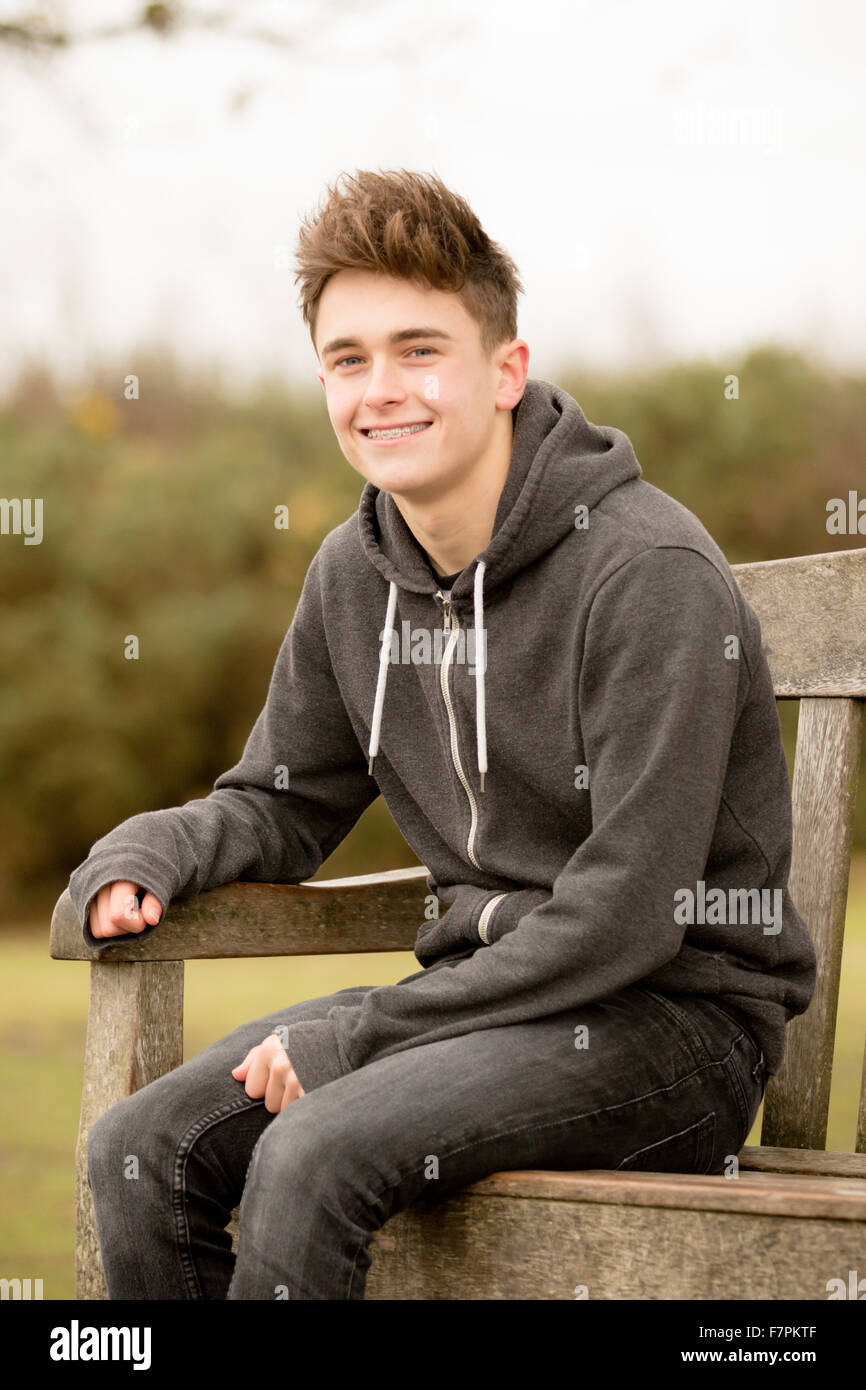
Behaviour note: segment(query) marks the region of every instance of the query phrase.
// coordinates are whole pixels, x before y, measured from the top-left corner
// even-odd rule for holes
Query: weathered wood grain
[[[759,618],[776,696],[784,698],[831,696],[866,698],[866,547],[855,549],[732,566],[736,581]]]
[[[614,1203],[575,1202],[504,1194],[483,1196],[467,1192],[444,1200],[419,1202],[392,1217],[372,1240],[365,1296],[369,1300],[559,1300],[581,1298],[593,1300],[827,1300],[830,1279],[849,1281],[849,1270],[862,1270],[866,1223],[859,1221],[756,1214],[746,1210],[689,1209]]]
[[[183,900],[174,898],[157,930],[145,939],[109,944],[95,952],[87,947],[67,889],[59,898],[52,917],[50,952],[54,959],[81,960],[142,961],[256,957],[412,950],[425,913],[427,869],[422,866],[376,874],[294,885],[235,882]]]
[[[462,1193],[481,1197],[516,1196],[576,1203],[618,1204],[704,1210],[796,1215],[811,1219],[818,1217],[866,1223],[866,1182],[859,1178],[828,1177],[805,1173],[774,1173],[741,1169],[737,1177],[709,1175],[600,1170],[563,1171],[525,1170],[497,1172],[462,1189]]]
[[[75,1298],[81,1301],[107,1298],[95,1225],[91,1192],[87,1180],[87,1141],[92,1124],[111,1106],[181,1064],[183,1041],[183,962],[120,964],[95,961],[91,966],[90,1002],[86,1039],[81,1113],[75,1160],[76,1264]]]
[[[779,1071],[769,1080],[764,1102],[761,1142],[767,1146],[818,1149],[825,1147],[856,793],[862,746],[863,701],[824,698],[804,700],[800,703],[793,787],[793,850],[789,888],[794,903],[809,927],[818,960],[816,990],[809,1008],[786,1026],[786,1056]]]
[[[859,1152],[850,1153],[844,1152],[754,1145],[744,1147],[738,1156],[740,1167],[746,1169],[782,1173],[801,1173],[866,1179],[866,1154]]]

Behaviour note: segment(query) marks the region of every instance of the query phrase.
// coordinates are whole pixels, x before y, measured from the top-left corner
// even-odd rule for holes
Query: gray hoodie
[[[141,884],[165,904],[238,879],[296,884],[312,877],[380,791],[407,842],[429,871],[428,887],[443,910],[420,923],[414,951],[422,970],[317,1019],[288,1027],[287,1052],[306,1092],[379,1058],[433,1041],[578,1008],[636,983],[661,993],[710,995],[742,1014],[763,1049],[769,1074],[782,1065],[787,1021],[807,1008],[815,987],[816,959],[810,936],[787,891],[792,835],[790,784],[759,622],[718,547],[693,513],[645,480],[626,433],[590,423],[573,397],[552,383],[530,378],[517,408],[510,468],[487,547],[457,576],[448,599],[390,495],[366,483],[357,512],[326,536],[308,570],[291,626],[279,649],[266,700],[237,765],[217,777],[211,794],[174,808],[134,815],[96,842],[68,884],[88,945],[105,951],[126,936],[98,942],[86,926],[90,900],[101,886],[121,878]]]

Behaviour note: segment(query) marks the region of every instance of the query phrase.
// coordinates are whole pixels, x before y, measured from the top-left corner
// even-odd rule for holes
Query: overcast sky
[[[866,8],[854,0],[729,0],[722,6],[686,0],[530,0],[350,3],[323,27],[321,3],[242,2],[229,7],[241,26],[303,35],[294,51],[234,35],[196,31],[163,41],[150,33],[78,45],[48,62],[0,48],[0,194],[2,198],[0,390],[22,362],[47,360],[70,386],[85,385],[92,362],[116,363],[119,376],[135,370],[135,347],[166,340],[189,363],[219,364],[239,390],[261,372],[315,385],[316,361],[297,307],[297,289],[277,250],[293,246],[299,220],[341,169],[406,167],[435,172],[470,201],[489,233],[516,258],[524,284],[519,330],[531,346],[531,375],[554,377],[560,365],[614,366],[707,355],[732,357],[752,343],[776,340],[853,369],[865,367],[864,47]],[[80,0],[47,11],[76,32],[135,13],[129,3]],[[0,2],[0,20],[8,22],[30,7]],[[203,0],[201,12],[226,9]]]

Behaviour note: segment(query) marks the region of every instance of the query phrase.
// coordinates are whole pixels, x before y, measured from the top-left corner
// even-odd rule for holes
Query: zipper
[[[491,944],[486,933],[492,916],[499,902],[507,896],[507,893],[501,892],[489,900],[486,904],[480,916],[478,924],[478,932],[481,939],[485,944]]]
[[[442,604],[444,617],[444,631],[451,634],[450,638],[442,659],[440,675],[440,683],[448,715],[450,732],[450,742],[453,765],[464,788],[469,802],[471,815],[470,827],[467,843],[467,853],[473,864],[481,871],[482,867],[474,853],[473,846],[478,824],[477,805],[471,788],[464,774],[459,755],[455,717],[448,686],[448,673],[454,648],[458,639],[459,623],[453,610],[451,600],[447,598],[438,590],[435,596]]]

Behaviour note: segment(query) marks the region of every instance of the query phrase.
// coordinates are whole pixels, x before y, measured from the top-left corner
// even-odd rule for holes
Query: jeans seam
[[[696,1054],[696,1061],[702,1057],[707,1060],[711,1060],[703,1040],[698,1030],[686,1014],[677,1007],[673,1000],[669,997],[644,988],[642,992],[656,1000],[663,1009],[679,1026],[680,1030],[688,1039],[692,1045],[691,1051]],[[731,1019],[733,1026],[741,1027]]]
[[[736,1065],[728,1065],[732,1062],[734,1049],[744,1038],[753,1049],[754,1041],[744,1027],[720,1006],[715,1006],[712,1000],[706,1000],[710,1005],[725,1016],[738,1031],[725,1058],[720,1060],[724,1063],[724,1070],[728,1084],[740,1113],[741,1122],[747,1134],[751,1126],[750,1122],[748,1101]],[[699,1031],[688,1016],[683,1013],[669,997],[644,989],[644,993],[649,994],[656,999],[670,1016],[679,1021],[681,1029],[685,1036],[692,1039],[705,1057],[710,1058]],[[759,1063],[749,1064],[749,1068],[754,1078]]]
[[[641,1094],[626,1101],[547,1121],[515,1127],[492,1134],[485,1135],[481,1143],[495,1142],[523,1132],[530,1132],[569,1124],[578,1120],[639,1104],[654,1096],[673,1090],[690,1080],[700,1072],[724,1065],[733,1055],[735,1043],[731,1047],[726,1057],[701,1064],[672,1083]],[[457,1147],[440,1156],[442,1161],[473,1147],[476,1140]],[[372,1201],[380,1201],[384,1194],[395,1187],[395,1183],[389,1179],[376,1193]],[[397,1186],[401,1185],[412,1170],[398,1175]],[[356,1252],[353,1271],[357,1260]]]
[[[740,1077],[735,1064],[729,1068],[726,1066],[726,1073],[732,1083],[735,1094],[741,1113],[742,1122],[745,1130],[744,1141],[751,1127],[748,1102]],[[732,1060],[733,1049],[747,1034],[742,1030],[733,1043],[730,1056]]]
[[[198,1119],[181,1137],[175,1155],[172,1201],[175,1221],[175,1232],[178,1255],[184,1278],[193,1298],[204,1299],[194,1260],[190,1253],[191,1244],[186,1203],[186,1163],[190,1152],[196,1140],[210,1128],[237,1113],[263,1105],[263,1100],[253,1100],[245,1097],[236,1101],[228,1102]]]

